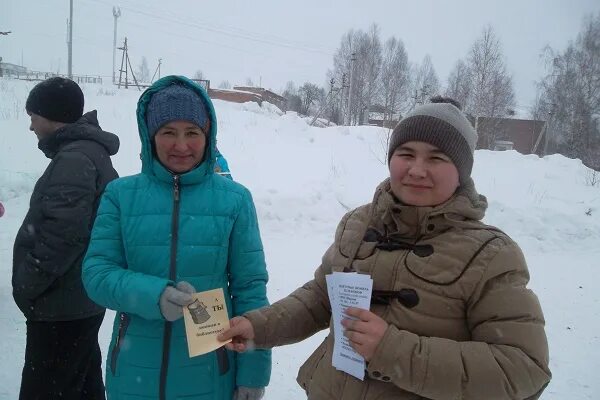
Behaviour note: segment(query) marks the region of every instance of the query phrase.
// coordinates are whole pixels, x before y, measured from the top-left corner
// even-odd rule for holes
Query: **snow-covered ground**
[[[371,127],[351,127],[313,128],[296,115],[285,115],[266,103],[262,108],[253,103],[237,104],[215,101],[219,122],[219,147],[228,160],[235,179],[251,189],[257,207],[270,275],[269,294],[271,302],[281,298],[311,278],[322,254],[331,242],[337,223],[346,210],[370,201],[376,185],[387,176],[384,144],[387,130]],[[586,185],[587,169],[579,161],[557,156],[542,158],[521,155],[513,151],[503,152],[476,151],[474,177],[479,191],[487,196],[491,204],[485,222],[498,226],[512,236],[523,247],[531,272],[531,286],[539,296],[545,313],[550,346],[553,380],[541,398],[547,400],[600,399],[600,292],[596,288],[594,271],[600,264],[600,188]],[[16,232],[28,208],[29,197],[35,183],[48,161],[38,149],[36,137],[28,131],[29,121],[24,109],[25,100],[34,83],[0,79],[0,201],[6,206],[6,215],[0,219],[0,386],[0,399],[17,399],[25,342],[25,323],[11,296],[12,246]],[[136,89],[118,90],[109,86],[85,85],[86,110],[99,109],[100,126],[119,135],[122,150],[112,159],[121,176],[136,173],[140,169],[138,136],[135,119],[136,101],[140,94]],[[325,334],[321,333],[300,344],[278,348],[273,351],[273,374],[265,400],[304,399],[304,394],[295,382],[297,370]],[[106,351],[110,337],[111,312],[101,330],[101,347]]]

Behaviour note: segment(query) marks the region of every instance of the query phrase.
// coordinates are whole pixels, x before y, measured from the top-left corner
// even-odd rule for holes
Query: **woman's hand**
[[[254,330],[252,325],[248,319],[244,317],[235,317],[230,320],[230,328],[218,335],[217,339],[223,342],[231,339],[232,341],[224,346],[230,350],[238,352],[243,352],[254,347],[252,339],[253,340],[255,336]]]
[[[364,357],[366,361],[370,361],[377,347],[381,341],[388,327],[387,322],[372,312],[367,310],[350,307],[345,310],[345,314],[350,317],[356,318],[356,320],[346,318],[342,320],[342,324],[345,328],[344,335],[348,338],[351,345],[358,353]]]

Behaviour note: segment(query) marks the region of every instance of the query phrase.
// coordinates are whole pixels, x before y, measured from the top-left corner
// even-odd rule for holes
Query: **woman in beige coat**
[[[325,276],[334,271],[353,271],[370,275],[373,280],[373,293],[370,311],[348,308],[346,314],[358,319],[344,319],[345,334],[354,348],[367,362],[365,381],[361,381],[332,367],[333,331],[300,368],[298,381],[311,400],[472,399],[537,399],[550,380],[547,339],[544,330],[544,318],[537,297],[527,286],[529,275],[524,257],[518,245],[500,230],[481,222],[487,207],[486,197],[477,194],[470,177],[477,134],[453,100],[439,98],[417,108],[398,124],[391,136],[388,157],[390,175],[376,190],[372,202],[347,213],[339,224],[333,245],[326,252],[313,280],[273,305],[233,319],[229,330],[222,334],[221,340],[233,338],[230,349],[244,351],[251,347],[266,348],[298,342],[330,326],[331,312]]]

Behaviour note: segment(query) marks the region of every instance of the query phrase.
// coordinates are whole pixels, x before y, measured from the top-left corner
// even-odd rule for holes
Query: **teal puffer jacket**
[[[271,352],[259,350],[238,355],[222,349],[201,356],[189,358],[183,319],[170,323],[162,317],[159,307],[159,297],[166,286],[185,279],[199,291],[222,287],[227,298],[230,317],[267,305],[266,289],[267,275],[255,208],[249,191],[238,183],[214,173],[217,122],[213,106],[205,91],[187,78],[170,76],[159,80],[143,94],[138,103],[137,116],[142,148],[142,170],[140,174],[115,180],[108,186],[102,199],[83,266],[83,282],[90,298],[101,305],[117,311],[110,348],[107,354],[106,380],[108,399],[213,400],[230,400],[236,386],[263,387],[269,383],[271,364]],[[211,122],[208,146],[203,162],[193,170],[181,175],[173,175],[154,158],[145,120],[146,107],[152,94],[170,84],[184,84],[198,92],[209,110]]]

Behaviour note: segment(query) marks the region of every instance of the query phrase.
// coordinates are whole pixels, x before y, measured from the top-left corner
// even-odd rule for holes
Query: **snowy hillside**
[[[219,124],[219,148],[228,160],[234,177],[252,191],[258,211],[270,276],[269,295],[271,301],[278,300],[311,278],[322,254],[331,242],[337,223],[346,210],[370,201],[376,186],[387,174],[384,146],[387,130],[371,127],[351,127],[313,128],[296,115],[284,115],[276,108],[267,104],[261,108],[254,103],[238,104],[215,101]],[[538,294],[545,313],[549,338],[553,379],[542,398],[546,400],[583,400],[600,398],[600,333],[600,296],[595,279],[600,257],[600,188],[586,185],[587,169],[578,161],[554,155],[543,159],[511,152],[476,151],[474,174],[477,188],[491,202],[485,222],[498,226],[514,238],[524,250],[531,272],[531,286]],[[0,219],[0,338],[0,399],[17,399],[25,342],[25,323],[11,296],[12,243],[25,214],[33,185],[49,161],[38,151],[35,135],[28,130],[29,120],[24,108],[26,96],[35,83],[0,79],[0,201],[5,205],[6,215]],[[136,89],[118,90],[109,86],[87,85],[83,87],[86,98],[85,110],[97,109],[101,128],[119,134],[122,149],[114,158],[114,163],[121,176],[136,173],[140,168],[138,136],[135,117],[136,101],[140,94]],[[295,380],[298,368],[323,338],[322,333],[302,343],[275,349],[272,379],[265,400],[305,399]],[[113,313],[108,313],[100,335],[103,352],[107,350]]]

